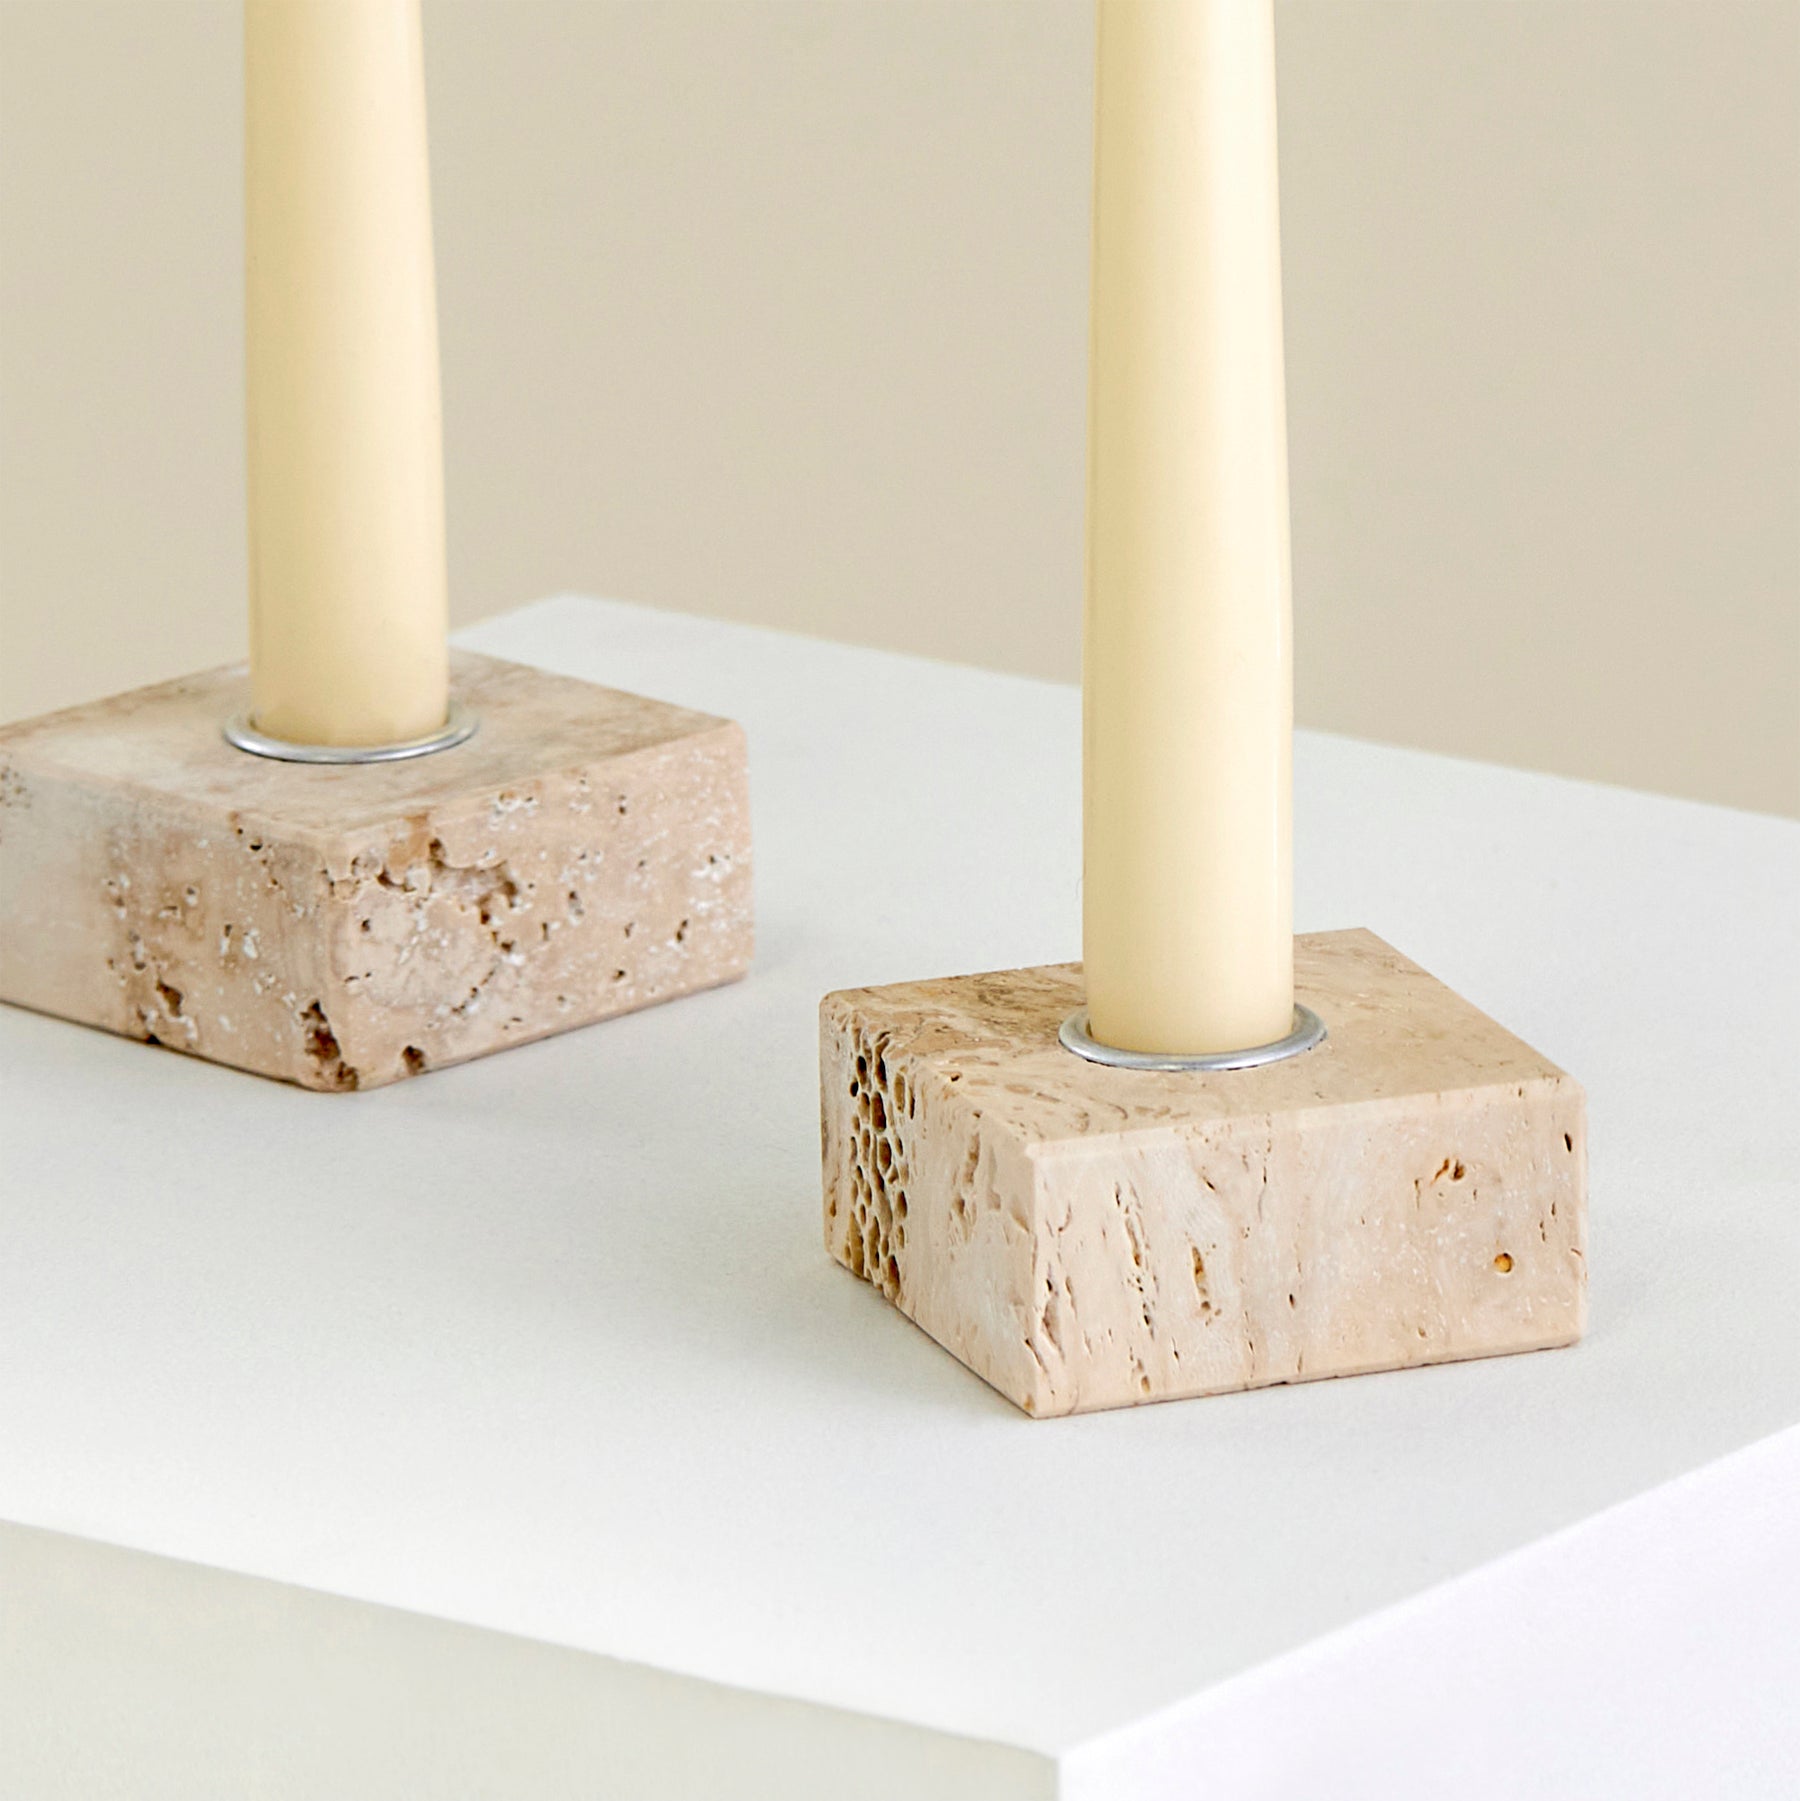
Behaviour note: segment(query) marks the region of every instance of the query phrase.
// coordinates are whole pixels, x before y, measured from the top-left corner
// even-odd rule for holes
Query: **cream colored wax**
[[[251,665],[255,721],[266,732],[292,740],[340,745],[387,743],[427,734],[444,724],[447,701],[446,588],[439,375],[419,0],[245,0],[247,337]]]
[[[1291,1026],[1291,616],[1271,0],[1099,0],[1084,705],[1085,832],[1084,963],[1092,1036],[1123,1049],[1187,1053],[1243,1048],[1285,1036]]]

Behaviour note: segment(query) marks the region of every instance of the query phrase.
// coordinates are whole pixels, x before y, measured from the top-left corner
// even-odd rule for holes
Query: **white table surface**
[[[1072,689],[592,600],[555,599],[462,634],[469,646],[733,716],[751,737],[759,955],[745,983],[364,1096],[317,1096],[0,1007],[0,1516],[940,1733],[1026,1752],[1022,1791],[1098,1795],[1438,1793],[1463,1747],[1458,1794],[1691,1794],[1696,1773],[1735,1776],[1715,1793],[1779,1794],[1800,1781],[1800,1726],[1769,1700],[1800,1689],[1800,1272],[1800,828],[1772,819],[1304,733],[1296,750],[1298,927],[1370,926],[1582,1079],[1590,1093],[1592,1327],[1577,1349],[1044,1422],[1025,1420],[823,1253],[819,1223],[815,1005],[826,989],[1078,955],[1079,699]],[[1362,1760],[1321,1790],[1316,1759],[1331,1749]]]

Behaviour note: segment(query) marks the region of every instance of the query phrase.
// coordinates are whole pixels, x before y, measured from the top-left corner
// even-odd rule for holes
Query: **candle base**
[[[1327,1029],[1317,1014],[1303,1005],[1294,1006],[1290,1032],[1275,1041],[1233,1050],[1201,1053],[1136,1052],[1103,1043],[1092,1036],[1086,1007],[1070,1015],[1059,1028],[1059,1042],[1070,1052],[1095,1063],[1141,1071],[1228,1071],[1263,1066],[1306,1052],[1325,1040]]]
[[[411,739],[371,745],[329,745],[295,742],[262,731],[248,711],[227,720],[222,729],[226,740],[240,751],[277,761],[311,764],[346,765],[401,761],[452,749],[466,742],[478,729],[480,722],[452,697],[444,723],[437,731]]]
[[[1369,932],[1345,931],[1296,939],[1297,998],[1321,1017],[1329,1035],[1303,1056],[1234,1071],[1164,1072],[1109,1067],[1068,1054],[1057,1033],[1082,996],[1078,965],[1019,970],[831,994],[821,1010],[825,1241],[829,1252],[1017,1406],[1038,1417],[1566,1345],[1580,1337],[1585,1317],[1585,1096],[1573,1080]]]
[[[460,653],[452,657],[453,688],[480,731],[454,748],[411,759],[313,765],[243,754],[221,731],[246,705],[243,671],[213,671],[0,730],[0,999],[318,1090],[369,1088],[732,980],[748,969],[752,939],[747,761],[742,730],[732,723],[518,665]]]

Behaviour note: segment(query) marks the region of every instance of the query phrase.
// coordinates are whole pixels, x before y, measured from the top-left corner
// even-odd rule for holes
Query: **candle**
[[[1278,219],[1273,31],[1271,0],[1098,0],[1087,577],[1084,635],[1084,960],[1091,1036],[1121,1049],[1182,1054],[1240,1049],[1283,1037],[1292,1026],[1291,825],[1291,612]]]
[[[248,466],[252,701],[257,726],[278,738],[330,745],[377,745],[426,735],[444,725],[447,703],[446,592],[440,399],[419,0],[245,0]]]

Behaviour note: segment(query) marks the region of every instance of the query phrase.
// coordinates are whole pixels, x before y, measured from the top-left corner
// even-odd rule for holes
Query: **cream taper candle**
[[[444,723],[447,705],[446,590],[440,395],[419,0],[245,0],[248,456],[252,691],[256,725],[279,738],[339,746],[387,743],[427,735]]]
[[[1084,641],[1084,960],[1091,1035],[1121,1049],[1185,1054],[1238,1049],[1283,1037],[1292,1022],[1291,827],[1291,612],[1271,0],[1098,0],[1087,577]]]

